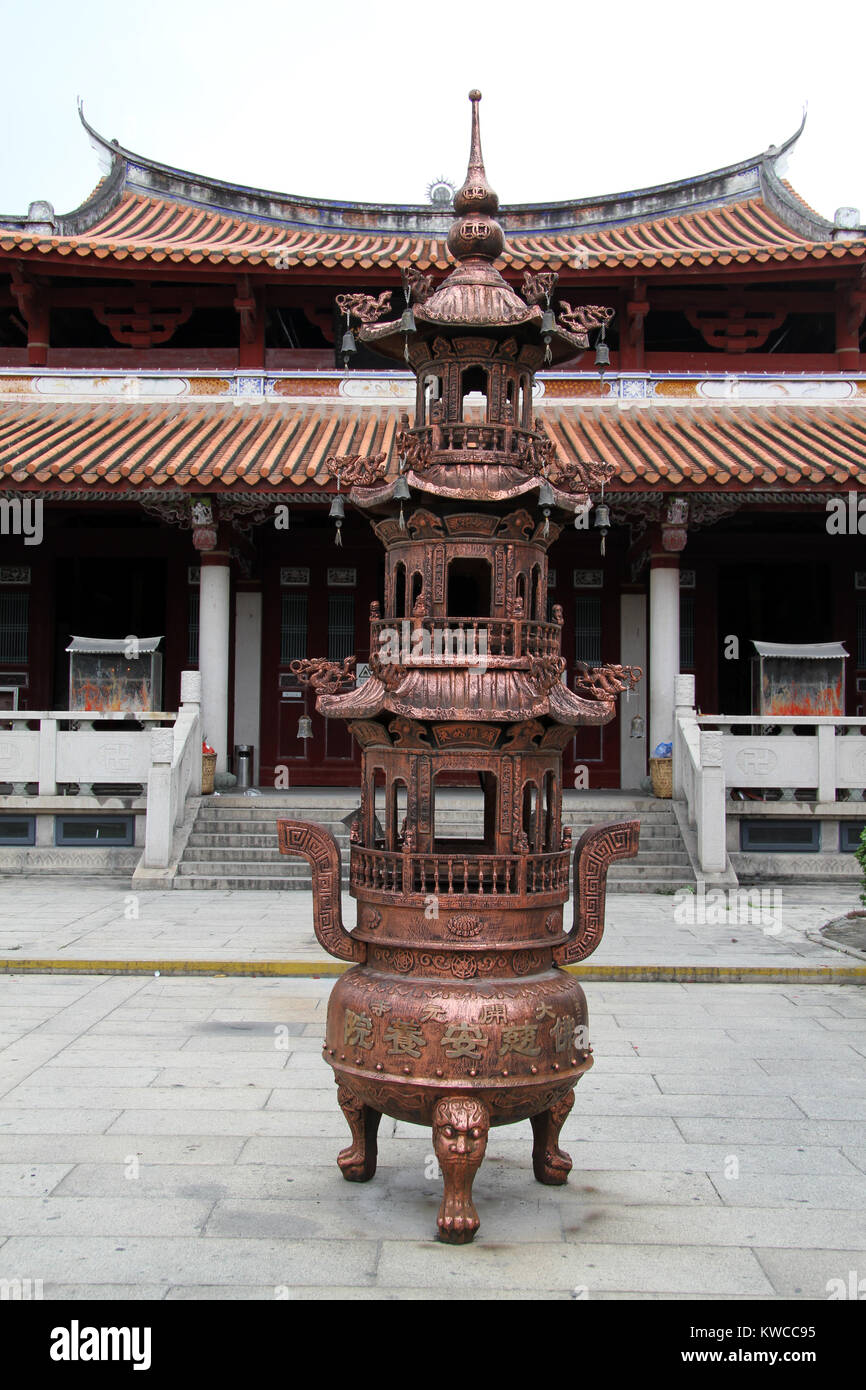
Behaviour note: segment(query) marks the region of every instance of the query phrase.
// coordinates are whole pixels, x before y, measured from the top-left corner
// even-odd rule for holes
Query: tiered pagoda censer
[[[337,1159],[345,1178],[365,1182],[375,1174],[380,1115],[430,1126],[445,1185],[437,1227],[444,1242],[470,1242],[479,1225],[470,1190],[492,1126],[531,1119],[534,1175],[543,1184],[565,1183],[572,1161],[557,1145],[578,1079],[592,1064],[586,1003],[580,983],[561,967],[589,956],[602,938],[607,865],[637,852],[638,821],[599,826],[584,834],[574,852],[575,923],[566,932],[562,914],[569,895],[570,832],[561,826],[562,750],[578,726],[612,720],[617,694],[640,677],[640,671],[609,666],[587,672],[578,693],[562,683],[561,609],[547,615],[547,549],[561,530],[549,513],[583,514],[604,474],[597,466],[562,462],[532,414],[534,372],[546,361],[564,361],[589,347],[587,329],[604,326],[612,314],[605,309],[568,310],[566,327],[549,307],[555,275],[526,276],[522,300],[493,266],[505,243],[481,157],[477,92],[472,92],[472,154],[447,243],[458,265],[437,289],[412,267],[405,272],[406,311],[394,322],[376,322],[389,308],[367,296],[349,296],[341,306],[363,321],[358,337],[381,353],[409,360],[418,380],[415,422],[399,434],[400,477],[386,481],[384,459],[335,458],[331,461],[353,504],[369,512],[387,552],[384,613],[371,609],[371,676],[358,688],[349,670],[324,661],[299,663],[299,674],[313,683],[322,715],[345,719],[362,749],[361,809],[351,831],[350,892],[358,901],[357,927],[347,933],[341,919],[340,850],[328,831],[306,822],[278,822],[280,849],[312,863],[315,935],[331,955],[356,964],[335,985],[329,1004],[324,1056],[334,1070],[353,1143]],[[445,773],[477,777],[484,805],[475,839],[442,839],[435,806]],[[331,511],[340,526],[344,499],[339,494]],[[343,349],[355,346],[349,327]]]

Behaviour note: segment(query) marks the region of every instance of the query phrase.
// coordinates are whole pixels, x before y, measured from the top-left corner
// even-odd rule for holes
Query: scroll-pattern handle
[[[280,853],[304,858],[310,863],[312,874],[314,928],[317,939],[327,952],[338,959],[361,963],[366,959],[366,945],[344,929],[341,908],[341,853],[333,835],[323,827],[304,821],[280,820],[277,824]]]
[[[554,959],[558,965],[572,964],[588,957],[600,943],[604,928],[607,869],[614,860],[634,857],[638,852],[640,821],[633,821],[607,823],[590,828],[580,838],[574,851],[574,917],[572,929],[566,941],[554,948]]]

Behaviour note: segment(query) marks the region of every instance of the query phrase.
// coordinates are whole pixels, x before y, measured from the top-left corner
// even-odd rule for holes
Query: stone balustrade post
[[[718,732],[702,732],[700,736],[700,769],[697,802],[697,823],[698,857],[702,871],[709,873],[724,873],[727,860],[725,818],[725,784],[722,751],[722,734]]]
[[[57,750],[57,720],[52,718],[42,718],[39,723],[38,790],[40,796],[56,796],[58,790],[56,776]]]
[[[181,672],[181,713],[194,715],[198,726],[195,735],[195,745],[192,751],[192,768],[188,795],[201,796],[202,772],[201,747],[202,740],[201,717],[202,683],[201,673],[197,670],[186,670]]]
[[[690,674],[678,674],[675,678],[673,756],[673,795],[676,800],[683,800],[685,796],[684,762],[687,752],[681,745],[680,723],[686,726],[695,722],[695,676]]]
[[[835,726],[831,724],[818,724],[817,729],[818,776],[818,786],[817,793],[819,802],[835,802],[836,788],[836,749]]]
[[[173,819],[171,801],[171,785],[174,742],[174,732],[172,728],[158,728],[153,730],[151,737],[151,766],[148,778],[144,861],[147,867],[166,867],[170,860],[173,829]]]

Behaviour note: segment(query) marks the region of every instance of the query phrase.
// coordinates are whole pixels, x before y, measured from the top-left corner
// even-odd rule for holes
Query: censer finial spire
[[[463,260],[473,256],[494,261],[503,251],[504,233],[494,218],[499,206],[498,196],[489,184],[485,170],[481,146],[479,113],[480,91],[474,88],[468,95],[472,106],[470,152],[466,179],[454,198],[453,205],[458,218],[451,230],[448,240],[449,248],[456,259]]]
[[[499,204],[498,196],[489,184],[486,174],[481,146],[479,111],[481,92],[475,88],[468,94],[472,106],[470,152],[466,180],[454,198],[454,208],[459,215],[468,212],[495,214]]]

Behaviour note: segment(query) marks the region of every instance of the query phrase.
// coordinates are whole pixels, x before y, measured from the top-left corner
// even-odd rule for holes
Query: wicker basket
[[[649,762],[653,793],[656,798],[665,799],[672,799],[672,758],[651,758]]]
[[[214,777],[217,759],[217,753],[212,753],[208,754],[202,753],[202,795],[211,794],[214,792]]]

